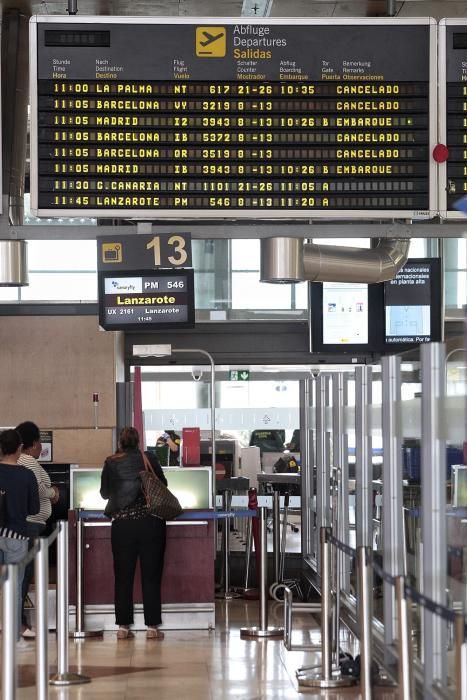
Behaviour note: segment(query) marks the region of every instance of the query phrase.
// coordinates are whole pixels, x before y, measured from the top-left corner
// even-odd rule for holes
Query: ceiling
[[[446,17],[467,17],[467,2],[463,0],[407,0],[403,1],[391,0],[349,0],[345,1],[325,0],[269,0],[271,17],[366,17],[388,16],[388,6],[395,7],[395,17],[410,17],[429,16],[439,19]],[[184,17],[208,16],[215,17],[236,17],[242,14],[243,0],[131,0],[76,0],[79,15],[177,16]],[[66,14],[67,0],[45,0],[38,2],[31,0],[18,0],[12,4],[11,0],[0,0],[0,4],[5,8],[15,7],[29,14],[54,15]],[[267,4],[264,0],[258,0],[258,6],[263,7]],[[253,0],[245,0],[245,4],[252,4]]]

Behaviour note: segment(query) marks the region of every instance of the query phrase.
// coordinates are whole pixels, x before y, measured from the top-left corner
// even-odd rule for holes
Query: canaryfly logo
[[[121,292],[127,292],[142,293],[142,278],[107,278],[105,281],[105,294],[115,294]]]

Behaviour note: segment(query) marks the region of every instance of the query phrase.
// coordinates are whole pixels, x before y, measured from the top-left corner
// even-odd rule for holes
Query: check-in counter
[[[178,519],[167,523],[167,540],[162,587],[162,605],[163,625],[165,629],[214,628],[214,597],[215,593],[214,574],[215,554],[214,541],[215,521],[209,518],[212,496],[210,468],[165,468],[165,473],[171,490],[175,493],[186,510]],[[70,604],[74,606],[76,599],[76,522],[79,507],[83,523],[83,595],[86,626],[115,630],[113,561],[111,549],[111,521],[102,514],[106,503],[99,495],[101,469],[79,469],[72,472],[71,503],[74,508],[69,513],[70,546],[69,550],[70,594]],[[138,565],[134,585],[135,629],[144,628],[140,574]]]

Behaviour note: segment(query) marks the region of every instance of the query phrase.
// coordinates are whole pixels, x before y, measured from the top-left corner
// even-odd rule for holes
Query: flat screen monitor
[[[390,351],[391,347],[413,345],[441,340],[441,272],[439,259],[409,259],[393,280],[384,283],[384,309],[385,329],[384,342],[386,349]]]
[[[211,507],[212,499],[211,476],[211,468],[207,467],[189,468],[169,467],[163,469],[170,490],[175,494],[183,508],[187,510],[194,509],[206,509]],[[100,496],[101,468],[79,468],[71,471],[70,498],[70,507],[88,510],[104,511],[107,501]]]
[[[312,352],[328,353],[358,354],[365,355],[377,352],[381,349],[382,326],[381,316],[374,312],[381,303],[381,292],[380,285],[369,285],[361,283],[325,282],[311,284],[311,308]]]
[[[192,269],[156,269],[152,271],[147,270],[112,272],[99,272],[99,324],[106,330],[150,330],[184,328],[190,328],[194,326],[195,313],[194,306],[194,278]]]
[[[452,505],[455,507],[461,507],[463,508],[467,507],[467,466],[461,465],[453,465],[452,468],[453,483],[452,494]]]
[[[414,258],[407,261],[393,280],[378,284],[336,283],[311,283],[311,319],[312,351],[319,353],[364,355],[373,354],[392,354],[406,350],[422,343],[440,341],[442,337],[441,264],[438,258]]]

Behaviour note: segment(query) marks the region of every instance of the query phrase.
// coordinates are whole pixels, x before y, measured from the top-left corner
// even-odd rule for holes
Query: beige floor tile
[[[309,690],[300,693],[295,673],[300,666],[319,664],[320,654],[305,652],[287,652],[280,640],[247,641],[240,638],[240,627],[257,625],[258,603],[234,600],[229,603],[218,601],[216,630],[212,631],[176,630],[167,632],[164,640],[160,642],[146,641],[144,633],[137,633],[135,639],[118,643],[114,633],[105,633],[102,639],[92,639],[69,643],[70,670],[77,670],[90,676],[93,680],[89,684],[64,688],[50,688],[50,700],[147,700],[149,696],[161,700],[293,700],[317,698],[328,700],[353,700],[361,697],[358,689],[324,692]],[[17,694],[18,700],[36,700],[34,643],[31,649],[21,653],[19,660],[21,685]],[[294,618],[296,644],[310,639],[309,629],[316,627],[310,615]],[[282,624],[282,607],[274,605],[270,609],[269,626]],[[51,634],[49,654],[51,672],[56,668],[56,638]],[[375,700],[395,700],[395,694],[388,690],[374,693]]]

